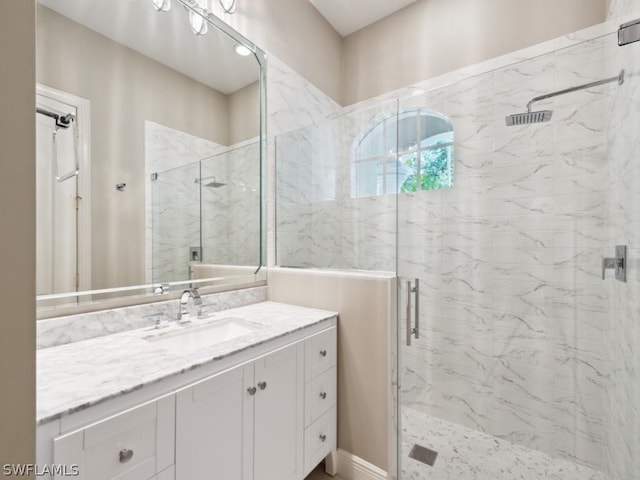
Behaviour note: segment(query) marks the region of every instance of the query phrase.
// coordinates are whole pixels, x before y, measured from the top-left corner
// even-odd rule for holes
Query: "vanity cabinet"
[[[77,464],[79,474],[75,478],[82,480],[141,480],[154,479],[162,480],[170,476],[174,459],[175,396],[171,395],[102,420],[79,430],[55,438],[53,442],[53,460],[55,464],[71,466]]]
[[[337,440],[336,426],[337,422],[337,343],[336,328],[334,327],[310,337],[304,342],[305,354],[305,397],[304,459],[303,478],[309,474],[326,456],[336,448]]]
[[[135,392],[148,400],[138,402],[132,397],[113,400],[127,403],[125,409],[106,402],[90,411],[79,412],[41,427],[39,462],[71,466],[78,465],[80,480],[191,480],[202,478],[233,480],[303,480],[323,458],[336,449],[336,328],[334,319],[329,326],[315,326],[311,333],[295,332],[288,341],[286,336],[258,346],[254,353],[248,348],[236,356],[230,355],[211,367],[205,375],[197,376],[195,370],[185,373],[189,378],[167,379],[165,386],[150,386],[158,393]]]
[[[236,368],[202,381],[190,388],[178,392],[176,398],[176,479],[214,478],[243,479],[243,453],[248,436],[243,427],[248,424],[250,417],[249,403],[246,398],[244,368]]]
[[[297,343],[271,353],[249,363],[216,375],[177,393],[176,424],[176,480],[190,480],[204,477],[244,480],[295,480],[300,478],[302,446],[299,435],[301,428],[303,387],[299,377],[301,371],[302,343]]]

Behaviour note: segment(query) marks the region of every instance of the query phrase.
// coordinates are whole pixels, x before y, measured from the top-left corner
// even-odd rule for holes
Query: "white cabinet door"
[[[254,480],[297,480],[301,474],[303,419],[303,373],[300,360],[303,356],[302,344],[295,344],[277,351],[255,361],[255,379],[257,390],[255,395],[254,412]]]
[[[245,368],[238,367],[205,380],[177,394],[176,417],[176,480],[212,479],[239,480],[251,478],[243,459],[244,446],[252,441],[244,432],[243,426],[251,423],[251,414],[253,397],[248,394],[245,384]]]
[[[77,478],[84,480],[135,480],[152,478],[158,472],[173,464],[174,440],[174,396],[169,396],[116,415],[77,431],[55,438],[53,449],[54,453],[53,458],[55,464],[70,465],[78,465],[79,474]],[[57,474],[56,479],[65,477]]]

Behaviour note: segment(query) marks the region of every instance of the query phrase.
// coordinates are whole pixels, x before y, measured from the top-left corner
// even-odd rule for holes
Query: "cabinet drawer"
[[[335,406],[337,401],[336,396],[336,367],[332,367],[305,385],[305,427],[312,423],[331,408]]]
[[[336,366],[336,357],[337,341],[336,328],[332,327],[331,329],[313,336],[305,341],[305,383],[313,379],[330,368]]]
[[[330,452],[336,448],[336,409],[332,407],[329,411],[305,429],[304,452],[305,450],[304,469],[305,475],[315,468]]]
[[[79,478],[85,480],[135,480],[151,478],[159,471],[173,463],[174,414],[175,402],[174,397],[168,397],[157,402],[148,404],[107,419],[81,430],[54,439],[54,463],[77,464],[79,468]]]

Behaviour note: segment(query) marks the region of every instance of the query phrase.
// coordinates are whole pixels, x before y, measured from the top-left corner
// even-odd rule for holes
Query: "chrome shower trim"
[[[576,86],[535,97],[527,103],[527,113],[531,113],[531,107],[534,103],[551,98],[562,95],[610,83],[617,81],[620,86],[624,83],[625,70],[623,68],[617,76]]]
[[[559,96],[590,88],[599,86],[614,82],[621,86],[624,82],[625,78],[625,71],[623,68],[617,76],[576,86],[542,95],[535,97],[528,102],[526,106],[526,112],[522,113],[512,114],[505,117],[506,126],[523,125],[546,122],[550,121],[553,113],[552,110],[533,111],[532,113],[531,108],[534,103]]]
[[[635,42],[640,41],[640,19],[637,19],[620,25],[618,32],[618,46],[624,46]]]

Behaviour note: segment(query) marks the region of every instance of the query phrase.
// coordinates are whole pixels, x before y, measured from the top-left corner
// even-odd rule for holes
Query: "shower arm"
[[[625,72],[623,68],[617,76],[569,88],[536,97],[531,100],[527,105],[527,113],[531,113],[531,107],[534,103],[551,98],[562,95],[598,86],[617,81],[620,86],[624,83],[624,78]]]

